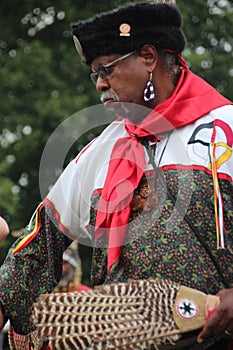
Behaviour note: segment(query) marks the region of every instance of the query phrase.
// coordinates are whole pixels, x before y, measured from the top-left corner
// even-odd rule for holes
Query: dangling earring
[[[150,72],[149,82],[148,80],[146,87],[144,91],[144,101],[148,102],[152,101],[155,97],[155,92],[154,87],[152,81],[152,72]]]

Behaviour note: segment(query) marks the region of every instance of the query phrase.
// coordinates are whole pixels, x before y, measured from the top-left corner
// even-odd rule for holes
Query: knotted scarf
[[[95,237],[98,238],[106,233],[108,245],[108,273],[115,262],[119,259],[125,239],[128,224],[130,216],[130,204],[133,197],[134,191],[138,186],[144,172],[146,165],[144,149],[140,141],[141,138],[147,138],[153,141],[156,137],[156,135],[160,135],[171,130],[185,126],[194,122],[211,111],[224,105],[233,104],[221,95],[209,84],[186,68],[181,70],[181,72],[178,83],[171,97],[157,105],[146,117],[140,124],[135,125],[129,119],[125,119],[125,126],[128,136],[121,138],[116,142],[112,151],[105,183],[103,188],[98,206],[95,229]]]

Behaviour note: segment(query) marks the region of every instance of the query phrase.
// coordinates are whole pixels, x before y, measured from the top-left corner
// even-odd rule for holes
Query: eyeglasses
[[[97,83],[98,78],[105,79],[108,75],[109,77],[110,73],[109,68],[111,67],[122,60],[136,53],[136,51],[134,51],[122,56],[115,60],[111,62],[106,65],[101,65],[99,66],[97,71],[90,74],[90,77],[93,83],[96,85]]]

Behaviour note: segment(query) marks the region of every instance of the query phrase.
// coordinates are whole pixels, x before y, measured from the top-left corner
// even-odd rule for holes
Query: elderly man
[[[39,294],[52,291],[60,277],[63,250],[76,238],[83,234],[92,238],[94,248],[93,252],[92,285],[124,282],[130,279],[146,279],[151,278],[168,279],[210,294],[219,294],[220,303],[215,312],[211,314],[205,326],[186,349],[228,348],[233,332],[233,277],[232,260],[233,226],[232,222],[233,208],[232,182],[233,172],[232,146],[233,140],[233,104],[222,96],[212,87],[190,71],[181,55],[186,43],[181,27],[181,17],[177,8],[170,4],[159,1],[127,5],[73,25],[74,42],[83,62],[91,67],[91,78],[101,96],[101,100],[105,107],[115,112],[118,118],[107,127],[98,138],[89,144],[67,168],[37,210],[34,228],[18,245],[13,247],[1,269],[1,292],[2,320],[9,318],[16,332],[26,335],[32,328],[29,309]],[[185,349],[184,344],[176,348]]]

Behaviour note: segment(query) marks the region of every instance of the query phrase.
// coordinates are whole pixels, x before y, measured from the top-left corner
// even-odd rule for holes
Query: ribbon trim
[[[19,252],[30,244],[31,241],[35,238],[39,231],[41,227],[41,218],[40,213],[43,207],[44,207],[44,203],[42,202],[39,206],[38,210],[36,211],[35,222],[33,230],[21,240],[13,251],[13,254],[15,254]]]

